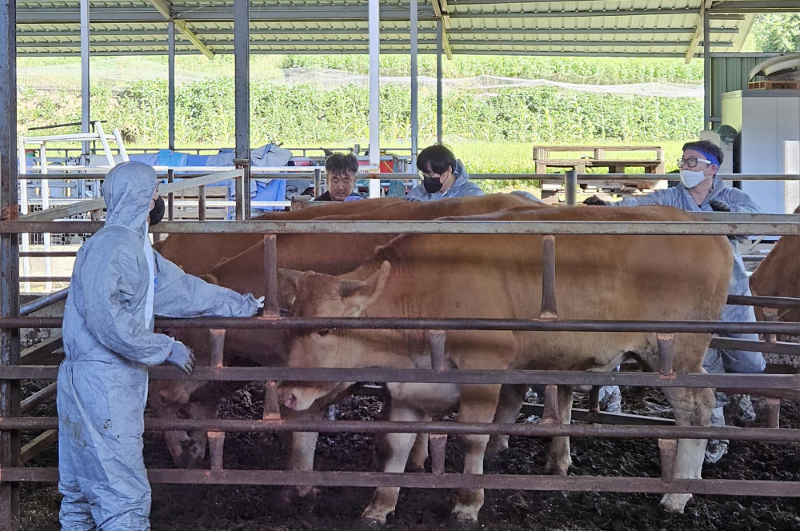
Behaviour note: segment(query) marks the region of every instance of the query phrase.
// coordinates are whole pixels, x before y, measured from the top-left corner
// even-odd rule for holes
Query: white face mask
[[[695,187],[704,181],[706,177],[703,171],[695,171],[682,169],[680,173],[682,183],[685,187],[690,189]]]

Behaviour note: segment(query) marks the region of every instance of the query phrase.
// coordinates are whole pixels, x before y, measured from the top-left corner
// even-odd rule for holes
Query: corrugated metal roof
[[[437,16],[444,17],[447,43],[454,54],[617,56],[621,55],[658,56],[685,56],[697,27],[702,0],[585,0],[557,1],[531,0],[512,2],[497,0],[419,0],[419,53],[435,53]],[[251,0],[251,53],[364,53],[368,51],[367,0]],[[167,54],[167,20],[149,0],[129,0],[124,2],[90,1],[91,48],[94,55]],[[80,0],[17,0],[18,55],[78,55],[80,50]],[[188,28],[212,53],[233,53],[233,0],[174,0],[171,4],[174,19],[185,21]],[[381,0],[381,53],[409,53],[409,0]],[[743,44],[755,15],[728,15],[712,17],[712,52],[738,51]],[[179,54],[200,53],[200,49],[179,31],[176,35],[176,49]]]

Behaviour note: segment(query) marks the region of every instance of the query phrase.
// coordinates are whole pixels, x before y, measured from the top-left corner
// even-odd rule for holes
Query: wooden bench
[[[609,173],[624,173],[627,168],[644,168],[644,173],[661,174],[665,173],[663,148],[659,146],[538,146],[533,148],[533,160],[535,164],[536,173],[546,173],[549,167],[574,169],[579,173],[585,173],[586,168],[608,168]],[[622,159],[618,158],[614,159],[607,158],[607,152],[649,152],[655,152],[655,158]],[[566,159],[559,159],[551,158],[551,153],[577,153],[578,157]]]

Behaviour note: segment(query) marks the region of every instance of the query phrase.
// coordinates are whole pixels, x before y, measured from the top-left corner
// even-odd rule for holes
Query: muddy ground
[[[487,491],[486,503],[481,513],[481,527],[488,530],[777,530],[800,530],[800,500],[751,497],[694,497],[683,515],[664,514],[658,507],[659,496],[625,494]],[[320,488],[312,505],[285,507],[275,503],[277,488],[261,487],[153,485],[152,527],[154,531],[228,531],[285,530],[323,531],[352,529],[370,498],[372,489]],[[655,440],[574,439],[572,449],[574,475],[639,476],[658,477],[660,473],[659,453]],[[800,453],[797,447],[732,441],[728,455],[717,464],[704,466],[704,478],[800,481]],[[417,531],[452,528],[447,519],[452,503],[449,491],[427,490],[404,490],[395,516],[390,518],[387,529]],[[345,434],[321,436],[317,454],[317,470],[377,471],[379,467],[372,436]],[[239,433],[226,436],[225,467],[234,469],[280,468],[284,452],[277,435]],[[28,484],[22,488],[23,530],[57,531],[60,497],[54,485]],[[546,459],[547,439],[511,438],[510,450],[499,457],[493,472],[509,474],[542,474]],[[221,403],[222,415],[227,418],[259,418],[263,403],[263,387],[252,384]],[[623,411],[656,416],[669,416],[669,409],[660,391],[632,388],[623,388]],[[338,419],[378,419],[385,403],[375,396],[351,396],[330,413]],[[147,466],[171,468],[172,464],[162,439],[148,433],[144,447]],[[781,410],[781,427],[799,428],[800,422],[796,404],[784,401]],[[447,470],[456,471],[462,464],[457,444],[450,440],[447,452]],[[32,466],[56,466],[56,450],[52,449],[34,459]],[[55,415],[53,403],[40,406],[36,415]],[[760,419],[766,418],[762,400],[754,400]],[[29,382],[25,392],[35,391],[39,383]]]

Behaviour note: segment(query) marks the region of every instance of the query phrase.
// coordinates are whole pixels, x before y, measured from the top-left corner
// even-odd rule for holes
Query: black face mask
[[[423,185],[427,192],[432,194],[438,192],[442,188],[443,184],[439,178],[435,178],[423,177]]]
[[[163,219],[165,212],[165,204],[164,200],[159,196],[155,201],[154,207],[152,209],[149,213],[149,222],[151,226],[159,223]]]

